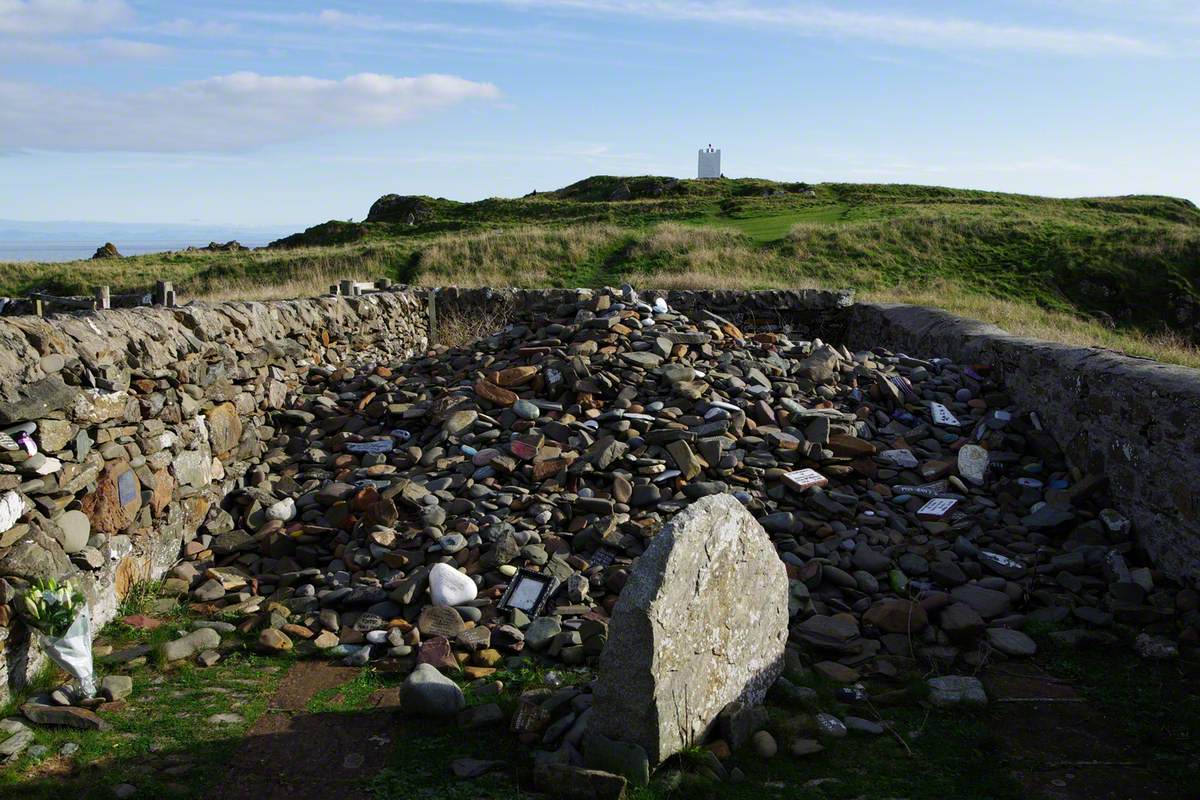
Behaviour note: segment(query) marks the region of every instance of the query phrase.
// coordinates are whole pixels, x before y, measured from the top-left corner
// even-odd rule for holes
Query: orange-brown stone
[[[119,533],[132,523],[141,507],[141,485],[135,473],[125,461],[109,463],[100,474],[95,491],[85,496],[81,502],[81,509],[91,522],[92,533],[114,534]]]
[[[241,437],[243,428],[241,419],[232,403],[223,403],[212,408],[206,415],[207,422],[209,427],[211,448],[217,457],[224,459],[237,447]]]
[[[522,386],[532,380],[538,373],[538,368],[534,366],[516,366],[497,372],[493,378],[493,382],[504,387]]]
[[[486,380],[479,379],[475,384],[474,389],[475,393],[481,398],[496,405],[507,407],[513,405],[517,401],[518,397],[515,393],[507,389],[502,388]]]
[[[151,512],[155,518],[160,517],[172,500],[175,486],[175,480],[166,467],[153,474],[153,491],[150,501]]]

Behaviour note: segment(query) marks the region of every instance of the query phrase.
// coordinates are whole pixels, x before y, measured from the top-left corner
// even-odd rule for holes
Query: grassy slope
[[[6,265],[0,272],[0,294],[17,294],[36,288],[83,294],[102,282],[121,290],[146,289],[155,279],[173,279],[183,296],[240,297],[286,296],[320,291],[339,277],[382,277],[423,284],[565,286],[629,282],[644,286],[697,287],[851,287],[871,297],[939,305],[1036,335],[1123,348],[1132,353],[1200,365],[1200,356],[1170,331],[1171,304],[1200,299],[1200,211],[1185,200],[1147,196],[1063,200],[989,192],[902,185],[780,184],[760,180],[684,181],[597,176],[552,193],[466,203],[426,198],[435,218],[416,227],[394,222],[326,223],[289,238],[290,247],[244,253],[157,254],[106,262]],[[632,200],[607,201],[622,185],[630,188]]]

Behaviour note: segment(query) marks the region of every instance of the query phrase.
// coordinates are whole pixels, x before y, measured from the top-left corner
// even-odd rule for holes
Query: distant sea
[[[17,241],[0,239],[0,262],[28,261],[45,262],[62,262],[90,258],[104,242],[92,240],[84,241]],[[204,247],[212,240],[179,239],[146,241],[130,240],[113,240],[120,254],[127,256],[187,249],[188,246]],[[243,245],[250,248],[264,246],[277,237],[253,238],[230,237],[235,238]]]

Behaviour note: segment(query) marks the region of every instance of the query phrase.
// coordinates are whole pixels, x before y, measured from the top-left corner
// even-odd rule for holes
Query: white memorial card
[[[954,499],[944,498],[936,498],[930,500],[921,507],[917,512],[918,518],[933,519],[939,519],[949,513],[954,507],[958,501]]]
[[[960,422],[955,416],[947,407],[940,403],[934,402],[930,402],[930,408],[932,417],[934,424],[943,426],[956,427],[960,427]]]
[[[814,470],[809,468],[805,468],[786,473],[783,477],[783,482],[796,491],[801,491],[815,486],[820,487],[827,485],[828,479]]]

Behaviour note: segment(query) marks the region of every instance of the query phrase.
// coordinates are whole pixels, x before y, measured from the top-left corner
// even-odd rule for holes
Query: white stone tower
[[[715,179],[721,177],[721,150],[713,148],[710,143],[707,148],[699,150],[698,159],[698,179]]]

